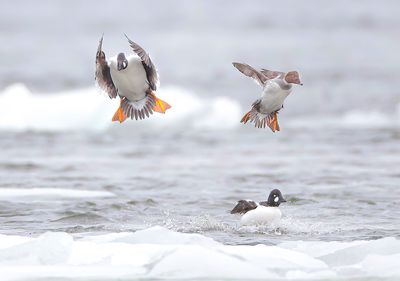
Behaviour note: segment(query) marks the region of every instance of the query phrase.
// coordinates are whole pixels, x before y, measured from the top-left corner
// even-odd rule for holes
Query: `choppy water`
[[[2,144],[8,148],[1,155],[1,169],[2,187],[10,193],[0,194],[2,205],[1,222],[3,233],[16,234],[37,234],[46,231],[65,231],[75,233],[133,231],[155,225],[161,225],[177,231],[202,233],[226,244],[274,244],[283,240],[301,240],[348,241],[360,239],[374,239],[400,235],[399,205],[400,193],[398,187],[400,176],[398,168],[400,164],[399,131],[391,129],[332,129],[327,132],[322,130],[287,128],[279,135],[247,128],[193,132],[165,132],[160,128],[136,132],[134,126],[129,129],[114,128],[104,133],[83,134],[71,133],[1,133]],[[281,206],[285,218],[278,227],[255,229],[240,228],[238,218],[228,213],[238,199],[251,198],[262,201],[273,188],[280,188],[290,203]],[[66,189],[65,194],[15,195],[8,188],[28,189],[33,187]],[[106,191],[105,198],[97,193],[68,198],[72,190]]]
[[[268,275],[272,279],[296,278],[330,279],[341,278],[395,280],[400,276],[396,263],[400,250],[400,93],[397,86],[400,76],[399,37],[400,17],[398,1],[387,1],[382,5],[369,1],[349,2],[293,1],[237,3],[228,6],[221,1],[167,1],[153,6],[149,18],[147,2],[81,2],[72,5],[65,1],[43,1],[41,8],[28,1],[12,1],[0,11],[0,32],[2,64],[0,74],[0,270],[12,280],[63,278],[68,280],[156,278],[220,279],[243,278],[251,271],[250,279]],[[118,105],[93,88],[94,53],[99,36],[105,31],[105,49],[109,56],[122,49],[129,51],[121,32],[125,32],[149,50],[160,72],[161,84],[159,95],[174,107],[164,116],[158,115],[144,121],[111,125],[110,118]],[[279,117],[282,131],[276,134],[240,124],[239,120],[257,96],[259,88],[231,66],[231,61],[243,61],[259,67],[283,70],[298,69],[305,86],[295,88]],[[239,217],[228,214],[238,199],[265,200],[272,188],[279,188],[288,202],[282,205],[283,218],[279,224],[262,227],[240,227]],[[192,264],[213,268],[206,274]],[[202,236],[179,236],[183,232]],[[237,268],[229,273],[221,268]]]

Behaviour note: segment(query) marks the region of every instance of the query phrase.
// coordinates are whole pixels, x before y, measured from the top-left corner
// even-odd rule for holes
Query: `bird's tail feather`
[[[120,106],[114,115],[111,121],[118,121],[121,123],[128,118],[137,120],[141,120],[150,117],[154,112],[165,113],[171,106],[166,102],[160,99],[155,96],[154,92],[148,92],[146,97],[141,100],[137,101],[131,101],[124,97],[121,100]]]
[[[123,98],[122,102],[122,106],[121,106],[124,112],[127,116],[129,118],[137,120],[141,120],[146,118],[153,114],[153,108],[156,102],[153,96],[149,95],[145,95],[147,96],[141,100],[137,101],[129,101],[128,99],[124,98]]]
[[[257,111],[256,109],[252,108],[252,110],[251,110],[244,115],[241,120],[241,123],[254,122],[256,128],[265,128],[267,125],[273,132],[277,131],[281,131],[278,123],[277,112],[276,112],[269,114],[263,114]]]

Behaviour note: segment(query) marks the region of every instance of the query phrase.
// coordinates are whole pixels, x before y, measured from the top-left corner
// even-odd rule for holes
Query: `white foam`
[[[35,199],[42,200],[60,198],[73,198],[108,197],[112,197],[116,195],[111,192],[106,191],[84,190],[71,189],[59,188],[0,188],[0,200],[5,200],[10,199],[10,200],[27,198],[28,199]]]
[[[38,93],[33,94],[23,84],[15,84],[8,87],[0,93],[0,130],[19,131],[31,130],[40,131],[102,131],[111,128],[143,128],[147,130],[163,128],[185,130],[195,129],[218,130],[223,129],[230,130],[240,126],[240,119],[244,112],[238,101],[229,96],[220,96],[203,98],[200,93],[194,93],[182,88],[171,86],[162,86],[156,95],[171,104],[172,108],[165,114],[156,113],[148,119],[141,121],[133,121],[129,120],[122,125],[114,123],[110,120],[119,104],[118,99],[110,99],[96,87],[53,93],[42,94]],[[333,116],[328,115],[320,116],[301,115],[288,117],[285,121],[285,127],[304,128],[391,128],[400,126],[400,104],[398,104],[396,112],[392,113],[376,111],[369,111],[353,110]],[[285,117],[290,115],[285,113]]]
[[[0,95],[0,129],[5,130],[14,130],[18,131],[29,130],[57,131],[72,130],[99,130],[107,128],[109,126],[108,122],[113,111],[118,107],[115,100],[111,101],[96,92],[95,88],[91,89],[83,89],[74,91],[49,94],[33,94],[23,85],[17,84],[8,87]]]
[[[44,94],[32,94],[23,84],[15,84],[5,89],[0,95],[0,130],[21,131],[27,130],[48,131],[74,131],[85,130],[94,131],[105,130],[111,127],[122,126],[111,122],[111,118],[119,105],[118,99],[111,100],[94,87],[65,92]],[[239,103],[231,98],[222,96],[205,99],[190,92],[177,87],[165,87],[156,92],[158,96],[172,105],[171,109],[165,114],[154,113],[151,118],[141,121],[128,121],[122,125],[126,127],[132,126],[151,128],[168,127],[212,129],[231,129],[239,125],[241,110]]]
[[[388,238],[371,241],[337,242],[310,242],[294,241],[274,246],[261,245],[251,246],[227,246],[198,234],[187,234],[174,232],[161,227],[154,227],[133,233],[114,233],[97,236],[87,236],[81,239],[75,239],[67,233],[46,233],[36,238],[0,235],[0,266],[3,280],[22,280],[62,278],[69,280],[89,278],[95,280],[142,279],[202,279],[206,280],[225,279],[290,279],[299,280],[340,278],[344,279],[356,277],[360,279],[386,277],[400,278],[398,263],[400,255],[400,241],[394,238]]]

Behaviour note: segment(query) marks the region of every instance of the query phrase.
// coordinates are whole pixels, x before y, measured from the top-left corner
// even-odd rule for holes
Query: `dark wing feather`
[[[158,74],[156,69],[155,66],[151,60],[149,56],[143,48],[136,43],[129,39],[125,33],[126,38],[127,38],[130,45],[134,52],[139,56],[142,61],[143,66],[146,72],[148,82],[149,82],[150,87],[154,92],[157,88],[158,78]]]
[[[252,108],[253,108],[258,112],[259,112],[262,100],[261,99],[257,99],[254,103],[253,101]]]
[[[263,86],[268,79],[266,76],[252,67],[246,64],[238,63],[234,62],[233,65],[236,68],[242,73],[247,76],[252,78],[261,86]]]
[[[247,212],[256,208],[257,208],[257,204],[253,201],[241,200],[239,201],[238,201],[237,205],[232,209],[230,213],[233,214],[238,213],[243,214]]]
[[[110,69],[106,60],[105,54],[102,50],[103,35],[99,43],[98,49],[96,55],[96,62],[95,79],[98,84],[100,88],[106,92],[110,98],[116,98],[118,92],[112,80],[110,72]]]
[[[282,77],[282,79],[285,73],[283,72],[278,71],[274,71],[263,69],[261,69],[261,73],[269,79],[273,79],[277,77]]]
[[[260,205],[268,207],[269,206],[268,201],[261,201],[263,202],[259,202],[259,206]]]

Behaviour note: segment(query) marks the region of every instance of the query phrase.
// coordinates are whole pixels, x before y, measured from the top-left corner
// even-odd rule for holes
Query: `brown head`
[[[303,85],[300,80],[299,75],[297,71],[291,71],[289,72],[285,75],[284,80],[288,83],[296,84],[301,85]]]

